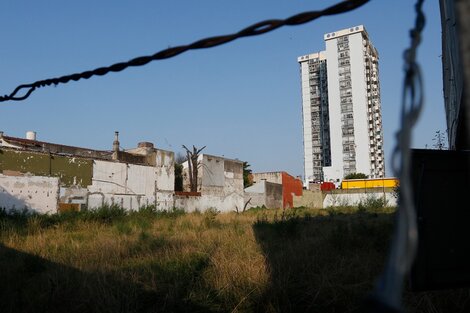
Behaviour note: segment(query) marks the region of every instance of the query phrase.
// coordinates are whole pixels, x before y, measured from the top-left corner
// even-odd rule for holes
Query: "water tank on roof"
[[[36,132],[34,131],[27,131],[26,134],[26,139],[32,140],[36,140]]]

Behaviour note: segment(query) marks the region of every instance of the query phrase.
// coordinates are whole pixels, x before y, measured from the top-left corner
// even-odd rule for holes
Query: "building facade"
[[[329,133],[328,96],[327,79],[327,68],[325,52],[310,54],[299,58],[299,62],[301,67],[302,93],[302,106],[304,157],[305,173],[310,181],[323,181],[323,166],[331,166],[331,155]]]
[[[339,182],[349,173],[363,173],[372,178],[380,178],[385,176],[384,156],[378,61],[378,53],[372,44],[364,27],[362,25],[324,34],[326,50],[318,53],[298,57],[301,73],[303,122],[305,183],[324,181]]]

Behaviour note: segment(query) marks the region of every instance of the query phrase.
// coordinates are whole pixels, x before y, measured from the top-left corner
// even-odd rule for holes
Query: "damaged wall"
[[[323,208],[323,199],[325,198],[326,194],[322,193],[319,189],[317,190],[303,190],[302,196],[298,196],[294,195],[293,198],[293,207],[297,207],[318,208]]]
[[[250,201],[246,208],[259,207],[265,206],[266,208],[270,208],[274,209],[278,208],[282,208],[283,204],[283,192],[282,185],[261,180],[257,183],[245,189],[245,203]]]
[[[83,158],[57,155],[46,153],[23,151],[13,150],[2,148],[0,151],[0,173],[6,170],[17,171],[23,173],[30,173],[37,176],[52,176],[60,178],[60,183],[65,186],[76,185],[84,187],[92,184],[92,160]]]
[[[183,208],[189,212],[197,210],[203,211],[212,208],[225,212],[229,211],[242,210],[244,205],[243,176],[243,162],[236,160],[231,160],[216,156],[204,154],[199,156],[198,189],[201,193],[201,196],[175,196],[175,207]],[[189,183],[187,161],[183,165],[185,191],[189,191]]]
[[[59,194],[59,179],[55,177],[29,176],[8,176],[0,174],[0,207],[8,210],[21,210],[26,209],[34,211],[38,213],[55,213],[57,210],[57,202]]]
[[[358,205],[361,201],[367,203],[367,201],[375,199],[384,199],[386,202],[386,206],[397,206],[397,200],[395,196],[395,193],[391,190],[382,191],[382,188],[376,188],[375,192],[373,189],[343,190],[335,190],[326,194],[323,201],[323,208],[327,208],[333,206],[354,206]]]
[[[173,208],[173,201],[175,181],[175,166],[174,153],[170,151],[163,150],[157,149],[156,152],[155,169],[156,173],[157,205],[158,208],[162,208],[169,209]]]
[[[173,206],[173,197],[174,175],[173,154],[163,150],[161,153],[157,153],[157,166],[149,166],[103,161],[95,160],[93,166],[93,183],[87,188],[91,194],[88,199],[88,207],[96,207],[105,204],[116,204],[130,210],[136,210],[143,206],[154,205],[159,209],[171,209]]]
[[[263,173],[254,173],[252,174],[253,178],[253,182],[256,183],[262,180],[266,180],[266,181],[279,184],[282,184],[282,172],[267,172]]]
[[[55,180],[60,184],[60,189],[49,191],[56,194],[54,208],[50,204],[40,207],[42,211],[52,210],[56,212],[58,204],[78,204],[84,207],[95,208],[107,204],[115,204],[130,210],[136,210],[143,206],[154,205],[159,209],[172,209],[174,202],[173,198],[174,188],[174,152],[154,149],[151,155],[154,159],[152,163],[156,166],[151,166],[123,163],[112,161],[86,159],[72,156],[52,155],[48,153],[15,150],[2,148],[0,152],[0,172],[30,173],[36,176],[27,176],[31,178],[46,176],[56,176]],[[16,202],[14,200],[17,194],[11,194],[8,198],[5,191],[3,197],[0,201],[0,207],[5,206],[12,207],[14,202],[16,208],[25,206],[23,197],[19,197]],[[28,185],[24,185],[24,190],[18,192],[19,196],[23,193],[35,192],[36,188],[30,189]]]

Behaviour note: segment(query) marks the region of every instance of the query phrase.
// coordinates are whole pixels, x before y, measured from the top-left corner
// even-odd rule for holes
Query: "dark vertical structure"
[[[415,205],[417,213],[418,235],[418,251],[411,275],[411,283],[414,290],[444,289],[470,286],[470,246],[468,242],[470,235],[470,212],[468,206],[468,193],[470,189],[470,97],[468,89],[470,82],[470,1],[458,0],[440,0],[442,31],[442,62],[444,99],[449,145],[450,150],[412,150],[412,173]]]
[[[470,2],[462,0],[440,0],[441,21],[442,29],[442,50],[443,84],[447,127],[449,139],[449,146],[451,150],[470,150],[470,97],[468,89],[470,82]]]

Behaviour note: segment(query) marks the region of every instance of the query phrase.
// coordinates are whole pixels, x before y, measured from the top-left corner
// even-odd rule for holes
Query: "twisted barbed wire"
[[[425,18],[422,8],[424,0],[417,0],[415,6],[416,16],[414,28],[410,31],[411,43],[410,47],[404,52],[405,74],[403,85],[401,116],[401,128],[396,135],[396,144],[392,157],[392,167],[395,176],[399,178],[400,185],[399,189],[398,210],[397,220],[387,263],[376,287],[375,296],[383,303],[398,310],[401,308],[401,300],[405,276],[409,273],[417,251],[418,235],[411,177],[411,148],[412,130],[417,121],[424,104],[422,76],[420,66],[416,60],[417,50],[421,40],[421,34],[425,25]]]
[[[171,58],[189,50],[204,49],[219,46],[243,37],[255,36],[267,33],[283,26],[291,26],[303,24],[314,20],[324,16],[339,14],[353,10],[368,2],[370,0],[347,0],[336,4],[320,11],[312,11],[300,13],[283,20],[277,19],[272,19],[259,22],[252,25],[238,32],[233,34],[211,37],[199,40],[188,45],[179,46],[166,49],[149,56],[143,56],[132,59],[130,61],[117,63],[107,67],[102,67],[87,71],[64,76],[37,81],[33,83],[20,85],[14,89],[14,91],[8,95],[0,96],[0,102],[25,100],[38,88],[53,85],[64,84],[73,81],[77,81],[83,79],[88,79],[94,76],[103,76],[111,72],[119,72],[129,67],[145,65],[153,61]],[[22,89],[28,89],[23,96],[16,96]]]

